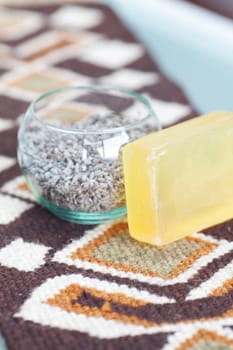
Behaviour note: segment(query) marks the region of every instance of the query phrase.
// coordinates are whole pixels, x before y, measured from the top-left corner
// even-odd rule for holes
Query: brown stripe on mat
[[[63,68],[79,73],[82,72],[82,74],[95,78],[98,78],[111,73],[112,71],[113,70],[104,67],[96,66],[96,65],[81,61],[77,58],[70,58],[63,61],[59,62],[54,66],[58,67]]]
[[[205,234],[215,237],[217,239],[224,239],[230,241],[232,241],[233,239],[233,220],[229,220],[221,224],[217,225],[205,230]]]
[[[4,185],[4,183],[5,183],[16,177],[21,174],[21,172],[19,168],[19,166],[16,162],[16,164],[4,171],[0,172],[0,187]]]
[[[10,97],[6,95],[1,94],[0,97],[0,107],[1,105],[0,112],[0,118],[5,119],[16,119],[20,114],[25,113],[27,106],[28,108],[29,103],[20,99],[16,98]],[[1,146],[0,149],[1,151]]]
[[[75,350],[79,349],[81,350],[85,349],[90,350],[140,350],[144,349],[149,350],[161,350],[166,343],[169,333],[160,333],[152,335],[146,335],[131,337],[132,336],[115,339],[103,340],[85,335],[87,334],[73,331],[68,331],[47,327],[42,327],[29,321],[21,323],[21,320],[11,319],[10,317],[8,325],[2,324],[1,328],[5,338],[9,339],[8,344],[9,349],[15,349],[15,341],[17,341],[17,349],[32,349],[31,345],[31,341],[33,338],[33,349],[40,350],[50,350],[54,349],[59,350]],[[14,337],[11,336],[16,333]]]
[[[1,132],[0,133],[0,154],[4,154],[6,156],[17,158],[17,139],[18,127],[15,127]]]
[[[22,214],[20,218],[17,219],[12,223],[6,226],[4,233],[4,237],[21,237],[27,241],[32,242],[40,243],[55,249],[61,249],[65,244],[69,243],[71,239],[75,239],[79,238],[83,235],[85,230],[89,229],[94,226],[82,225],[78,225],[66,222],[58,219],[48,211],[40,206],[36,204],[32,209]],[[1,238],[0,243],[2,243],[3,238]]]

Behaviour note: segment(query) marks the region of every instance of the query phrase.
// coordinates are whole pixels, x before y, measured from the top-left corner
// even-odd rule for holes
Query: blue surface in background
[[[228,37],[217,38],[215,43],[213,34],[210,30],[210,40],[208,40],[208,31],[205,32],[205,36],[201,37],[201,30],[196,36],[195,28],[190,28],[186,31],[187,23],[178,23],[166,22],[166,19],[161,16],[157,16],[154,7],[157,0],[134,1],[112,0],[110,2],[116,11],[136,35],[139,39],[143,41],[151,53],[158,61],[163,70],[174,80],[182,86],[187,95],[194,105],[198,108],[200,112],[207,112],[215,110],[233,110],[233,46]],[[232,23],[228,19],[229,28]],[[219,25],[225,19],[221,18]],[[192,33],[192,39],[189,38]]]
[[[0,350],[7,350],[7,348],[4,340],[2,336],[1,335],[0,333]]]

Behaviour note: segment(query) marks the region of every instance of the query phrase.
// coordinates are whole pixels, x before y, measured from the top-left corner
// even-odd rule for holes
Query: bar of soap
[[[123,160],[127,206],[129,229],[131,236],[137,240],[155,245],[164,245],[201,230],[227,220],[233,217],[233,112],[216,112],[207,115],[201,116],[155,133],[150,134],[126,145],[123,149]]]

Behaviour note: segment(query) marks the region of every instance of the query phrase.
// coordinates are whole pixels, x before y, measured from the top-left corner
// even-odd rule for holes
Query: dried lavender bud
[[[65,133],[44,128],[39,125],[32,125],[25,132],[25,148],[22,152],[21,161],[23,170],[40,191],[40,194],[45,198],[60,207],[75,211],[88,212],[102,212],[112,210],[120,207],[125,206],[125,200],[124,181],[121,157],[121,149],[122,145],[151,132],[155,130],[155,127],[149,124],[144,124],[137,128],[135,127],[124,129],[122,118],[117,115],[114,114],[106,116],[94,115],[88,118],[75,123],[71,127],[74,131],[78,129],[89,130],[96,132],[91,134],[71,133]],[[122,126],[122,130],[111,133],[101,133],[101,130],[106,129],[118,128]]]

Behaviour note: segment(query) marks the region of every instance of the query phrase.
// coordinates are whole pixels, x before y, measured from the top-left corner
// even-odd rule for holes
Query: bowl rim
[[[139,93],[127,89],[114,86],[98,85],[79,85],[64,87],[52,90],[45,93],[36,98],[30,105],[28,111],[30,115],[44,126],[55,131],[66,133],[79,134],[85,135],[86,134],[103,134],[121,132],[125,130],[134,129],[135,127],[139,127],[149,119],[149,118],[154,117],[156,122],[156,126],[157,130],[161,130],[162,128],[159,120],[151,105],[150,101],[143,95]],[[52,124],[47,121],[43,120],[37,116],[36,109],[36,104],[42,100],[52,95],[71,90],[89,90],[103,92],[107,92],[111,90],[122,93],[131,97],[140,102],[147,108],[148,112],[146,116],[139,121],[132,124],[128,124],[118,127],[103,129],[94,130],[92,129],[82,129],[67,127],[59,126]]]

